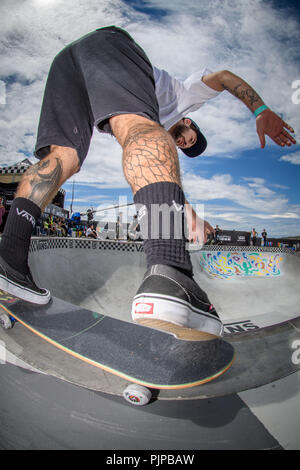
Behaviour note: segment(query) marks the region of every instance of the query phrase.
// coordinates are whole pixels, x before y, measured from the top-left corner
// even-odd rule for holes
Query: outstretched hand
[[[214,232],[213,228],[208,221],[204,220],[197,215],[190,204],[186,200],[186,204],[185,206],[186,212],[185,212],[187,220],[188,230],[188,234],[187,238],[189,242],[197,242],[203,246],[208,240],[208,236],[210,232]]]
[[[291,146],[292,144],[296,144],[296,140],[294,138],[287,130],[287,128],[290,132],[294,133],[294,129],[285,122],[275,113],[269,109],[267,109],[258,115],[256,119],[256,128],[261,144],[261,148],[265,148],[265,135],[267,135],[278,145],[283,147],[286,146]]]

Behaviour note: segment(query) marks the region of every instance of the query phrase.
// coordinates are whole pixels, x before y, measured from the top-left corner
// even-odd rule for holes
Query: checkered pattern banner
[[[105,240],[107,241],[85,239],[81,238],[64,238],[60,237],[56,238],[52,237],[43,237],[39,238],[32,238],[31,240],[30,251],[33,252],[52,249],[77,249],[96,250],[136,252],[143,252],[143,245],[141,242],[113,241]]]
[[[288,248],[282,247],[274,247],[252,246],[239,246],[219,245],[206,245],[201,248],[201,250],[206,251],[214,251],[218,252],[222,251],[235,252],[264,252],[285,253],[289,253],[296,254],[294,251]]]
[[[30,251],[33,252],[52,249],[74,249],[97,250],[126,252],[130,252],[134,253],[143,252],[143,242],[114,241],[106,240],[94,240],[81,238],[45,237],[33,237],[31,240]],[[196,250],[209,251],[213,251],[217,252],[221,251],[236,252],[262,252],[287,253],[298,256],[299,254],[288,248],[270,247],[237,246],[222,246],[218,245],[214,246],[202,246],[191,245],[191,253]]]
[[[30,165],[20,165],[16,164],[16,165],[8,167],[0,167],[0,174],[4,175],[7,174],[22,174],[27,170]]]

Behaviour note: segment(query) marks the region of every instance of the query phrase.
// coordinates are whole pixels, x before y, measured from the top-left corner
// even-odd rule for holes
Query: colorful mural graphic
[[[202,251],[200,257],[200,265],[202,269],[215,277],[227,279],[237,276],[255,276],[264,277],[279,276],[281,273],[281,265],[283,258],[279,253],[249,252],[210,252]]]

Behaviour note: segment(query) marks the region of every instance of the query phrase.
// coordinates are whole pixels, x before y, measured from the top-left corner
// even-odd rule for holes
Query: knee
[[[137,143],[142,145],[142,140],[147,140],[151,139],[160,140],[168,140],[170,136],[168,132],[158,123],[141,116],[132,114],[128,115],[118,115],[111,118],[110,123],[113,133],[124,150],[128,145]]]
[[[132,161],[132,159],[138,158],[139,164],[143,162],[147,165],[151,162],[155,162],[156,165],[164,165],[168,161],[177,166],[178,164],[178,156],[175,144],[170,134],[162,127],[158,123],[151,123],[139,124],[129,129],[123,145],[123,161]]]
[[[169,135],[167,131],[161,126],[159,124],[152,121],[147,121],[143,123],[138,123],[133,126],[129,128],[124,143],[123,148],[131,144],[131,143],[135,143],[144,141],[146,143],[153,141],[154,142],[160,142],[169,141]]]
[[[62,176],[65,181],[79,171],[81,166],[79,158],[76,150],[72,148],[68,147],[56,146],[52,145],[51,150],[47,158],[48,158],[56,163],[57,159],[61,162],[63,174]]]

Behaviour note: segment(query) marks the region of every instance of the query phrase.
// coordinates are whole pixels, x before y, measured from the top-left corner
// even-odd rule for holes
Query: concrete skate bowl
[[[291,374],[300,368],[292,361],[294,344],[299,339],[300,317],[300,299],[299,284],[300,258],[287,249],[269,249],[246,247],[209,247],[204,249],[191,249],[191,258],[193,263],[195,279],[208,294],[224,323],[226,339],[236,348],[237,356],[234,366],[220,380],[180,392],[180,397],[189,397],[220,396],[260,386]],[[49,288],[54,296],[96,312],[131,322],[130,312],[132,299],[141,281],[146,268],[146,262],[141,243],[106,241],[95,241],[84,239],[42,238],[32,240],[29,261],[34,276],[40,285]],[[163,390],[160,394],[160,398],[177,398],[179,392]],[[74,383],[82,384],[77,367],[74,377],[70,377],[70,370],[65,377]],[[104,391],[102,381],[96,384],[94,379],[90,385],[84,380],[84,384],[88,387]],[[60,370],[60,377],[65,374]]]

